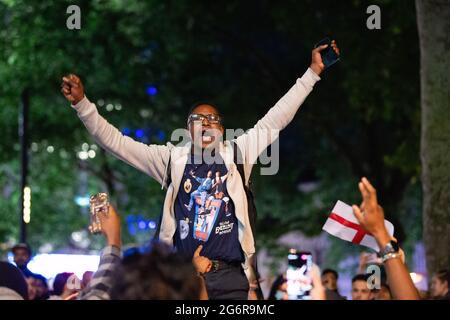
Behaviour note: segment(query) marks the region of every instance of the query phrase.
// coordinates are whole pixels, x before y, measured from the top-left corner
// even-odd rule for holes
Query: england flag
[[[366,246],[378,251],[380,250],[374,237],[363,228],[358,222],[355,216],[354,216],[352,207],[345,203],[338,200],[322,229],[331,234],[341,239],[357,244]],[[392,236],[394,232],[394,228],[391,222],[385,220],[385,225],[389,234]]]

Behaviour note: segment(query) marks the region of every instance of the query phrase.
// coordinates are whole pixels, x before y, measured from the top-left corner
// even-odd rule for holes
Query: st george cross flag
[[[358,222],[355,216],[354,216],[352,207],[343,202],[338,200],[322,229],[331,234],[346,241],[366,246],[378,251],[380,250],[374,237],[364,229]],[[385,225],[390,235],[392,236],[394,232],[394,228],[391,222],[385,220]]]

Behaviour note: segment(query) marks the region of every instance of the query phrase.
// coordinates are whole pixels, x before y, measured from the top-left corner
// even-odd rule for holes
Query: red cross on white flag
[[[352,207],[343,202],[338,200],[322,229],[331,234],[343,240],[369,247],[377,251],[380,250],[374,237],[363,228],[358,222],[355,216],[354,216]],[[389,234],[392,236],[394,232],[394,228],[391,222],[385,220],[385,225]]]

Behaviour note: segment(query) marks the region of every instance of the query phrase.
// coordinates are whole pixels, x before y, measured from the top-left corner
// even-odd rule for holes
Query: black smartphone
[[[326,69],[340,60],[340,56],[332,49],[331,45],[331,41],[329,37],[326,37],[317,43],[314,48],[327,44],[329,46],[328,47],[321,51],[321,57]]]
[[[294,249],[290,249],[288,256],[288,267],[286,275],[287,279],[287,292],[289,300],[311,300],[310,292],[312,288],[312,280],[310,276],[310,272],[312,267],[312,256],[311,252],[302,251],[298,251]]]

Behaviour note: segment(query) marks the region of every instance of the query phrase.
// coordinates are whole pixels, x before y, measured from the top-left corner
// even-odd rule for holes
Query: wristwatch
[[[399,247],[397,242],[393,240],[391,240],[385,247],[385,248],[380,251],[380,256],[383,256],[389,253],[398,253],[399,251]]]

